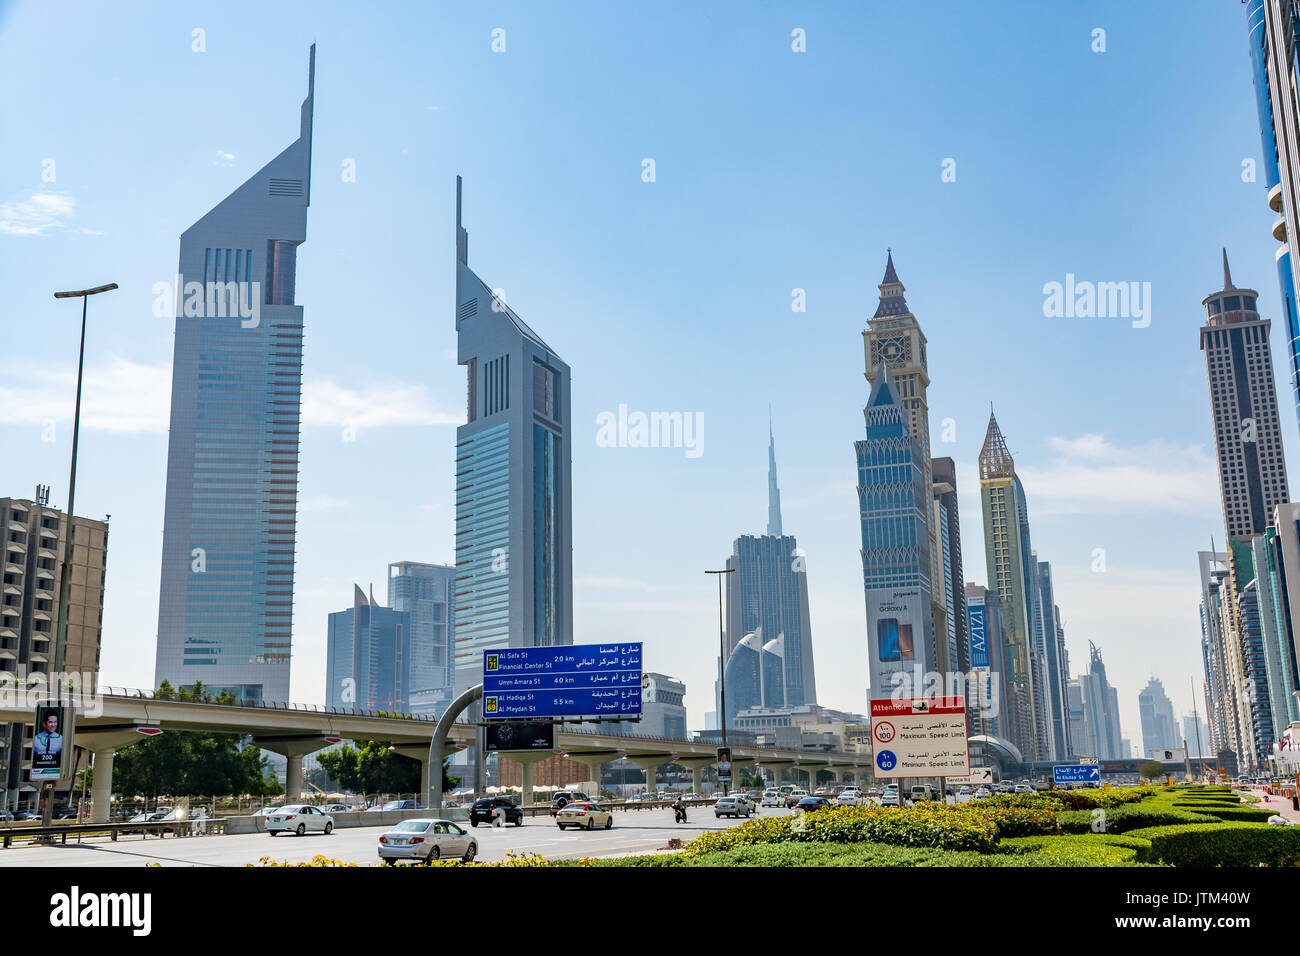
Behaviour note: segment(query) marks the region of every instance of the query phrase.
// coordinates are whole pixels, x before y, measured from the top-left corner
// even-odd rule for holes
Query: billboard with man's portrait
[[[35,732],[32,755],[31,781],[57,781],[63,774],[65,750],[68,746],[66,720],[67,710],[63,705],[43,704],[37,706],[35,717]]]

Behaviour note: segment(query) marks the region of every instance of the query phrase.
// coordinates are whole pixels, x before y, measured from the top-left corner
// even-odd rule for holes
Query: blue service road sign
[[[1053,767],[1054,784],[1071,783],[1101,783],[1100,764],[1075,764],[1073,765],[1057,765]]]
[[[501,649],[484,652],[483,678],[484,698],[483,710],[485,719],[535,718],[590,719],[627,719],[640,717],[642,706],[642,645],[639,641],[599,644]]]

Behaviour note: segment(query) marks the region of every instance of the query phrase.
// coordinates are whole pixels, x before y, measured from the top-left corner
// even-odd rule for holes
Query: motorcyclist
[[[675,821],[679,823],[686,823],[686,807],[680,794],[679,794],[672,805],[675,815]]]

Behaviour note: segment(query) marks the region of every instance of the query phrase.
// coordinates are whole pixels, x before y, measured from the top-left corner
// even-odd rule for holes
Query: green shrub
[[[1268,810],[1251,808],[1239,805],[1230,807],[1210,806],[1198,807],[1194,812],[1198,815],[1209,816],[1224,822],[1238,822],[1265,823],[1274,814]]]
[[[1147,854],[1139,853],[1140,859],[1163,862],[1175,866],[1203,867],[1224,866],[1292,866],[1300,864],[1300,827],[1278,827],[1252,823],[1225,822],[1212,824],[1164,826],[1131,831],[1128,836],[1150,840],[1151,848]]]
[[[942,849],[992,851],[999,833],[997,824],[986,814],[969,805],[954,807],[936,803],[924,803],[912,808],[852,807],[829,808],[802,815],[761,817],[727,829],[703,834],[690,842],[683,853],[690,857],[746,845],[792,842],[827,843],[851,843],[870,842],[901,846],[933,847]]]
[[[1105,810],[1103,833],[1118,834],[1141,828],[1181,824],[1211,824],[1216,822],[1216,818],[1207,814],[1174,808],[1160,804],[1145,803],[1136,805],[1126,805]],[[1057,815],[1057,819],[1061,832],[1067,834],[1083,834],[1093,832],[1093,810],[1064,811]]]
[[[1147,840],[1108,834],[1090,835],[1036,836],[1013,838],[1001,841],[1000,846],[1004,851],[1015,855],[1034,854],[1063,861],[1069,865],[1083,866],[1090,865],[1132,865],[1138,861],[1139,853],[1148,854],[1151,844]]]
[[[997,854],[885,845],[876,843],[820,844],[786,842],[782,843],[739,846],[695,856],[672,854],[649,857],[627,857],[580,861],[554,861],[556,866],[621,867],[661,866],[694,867],[1057,867],[1135,865],[1121,861],[1117,852],[1132,854],[1135,850],[1101,845],[1096,852],[1032,852]]]

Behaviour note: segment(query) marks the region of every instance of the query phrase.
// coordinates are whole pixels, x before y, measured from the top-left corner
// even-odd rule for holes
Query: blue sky
[[[928,342],[934,453],[957,459],[967,580],[985,583],[976,462],[992,401],[1025,483],[1039,558],[1050,560],[1075,673],[1096,641],[1119,691],[1125,735],[1141,747],[1135,695],[1152,672],[1162,678],[1180,715],[1190,710],[1189,677],[1200,678],[1196,551],[1223,537],[1199,330],[1202,297],[1221,285],[1220,247],[1228,246],[1236,284],[1258,288],[1266,317],[1280,314],[1264,184],[1242,181],[1242,162],[1261,153],[1240,4],[930,4],[923,20],[906,4],[435,4],[233,3],[213,5],[0,3],[0,312],[10,347],[0,353],[0,490],[28,497],[39,481],[65,502],[78,315],[50,292],[116,280],[122,289],[92,302],[77,511],[112,518],[101,674],[107,683],[147,687],[153,671],[173,321],[152,315],[152,286],[174,274],[180,233],[295,138],[310,43],[318,43],[312,206],[298,264],[298,302],[306,307],[304,424],[292,696],[323,699],[326,613],[348,606],[354,580],[382,595],[388,561],[449,561],[453,528],[452,439],[463,414],[464,372],[454,363],[454,175],[463,174],[470,263],[573,367],[575,640],[644,639],[648,667],[685,679],[692,727],[712,708],[717,608],[712,578],[735,536],[765,526],[767,409],[772,404],[786,525],[806,551],[820,701],[863,711],[867,665],[853,448],[867,395],[861,337],[890,248]],[[1150,327],[1119,318],[1044,318],[1043,285],[1078,278],[1152,283]],[[705,451],[597,447],[596,415],[619,408],[702,413]],[[1281,328],[1272,336],[1289,455],[1296,435]],[[792,312],[792,290],[806,290],[807,311]],[[793,29],[806,31],[806,53],[791,51]],[[940,442],[941,420],[953,419],[956,441]],[[1105,30],[1105,53],[1092,52],[1094,29]],[[655,182],[642,181],[643,159],[655,160]]]

